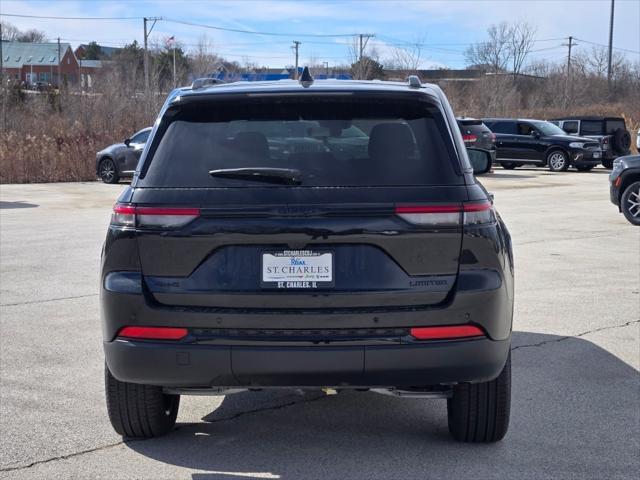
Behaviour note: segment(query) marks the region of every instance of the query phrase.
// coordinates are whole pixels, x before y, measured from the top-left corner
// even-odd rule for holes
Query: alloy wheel
[[[640,185],[639,183],[637,190],[631,192],[627,198],[627,202],[625,206],[626,209],[632,217],[640,219]]]
[[[115,170],[115,166],[113,162],[109,159],[102,161],[101,168],[101,178],[105,183],[109,183],[113,182],[116,173]]]
[[[553,152],[549,158],[549,163],[552,170],[557,171],[563,170],[567,161],[565,155],[561,152]]]

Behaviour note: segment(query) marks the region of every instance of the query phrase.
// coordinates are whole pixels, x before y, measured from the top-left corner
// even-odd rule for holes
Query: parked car
[[[603,154],[602,163],[605,168],[612,168],[614,159],[620,156],[630,155],[631,137],[626,127],[624,118],[618,117],[586,116],[572,116],[553,119],[552,122],[556,124],[568,134],[594,139],[600,142]]]
[[[640,155],[631,155],[618,158],[614,161],[613,168],[610,174],[610,196],[611,202],[615,204],[624,215],[627,220],[634,225],[640,225]]]
[[[495,163],[496,157],[496,136],[481,120],[472,118],[462,117],[458,117],[457,122],[463,137],[463,140],[467,148],[477,148],[489,151]]]
[[[637,133],[636,144],[637,152],[640,153],[640,128]]]
[[[547,166],[550,170],[555,172],[566,171],[571,165],[580,171],[589,171],[601,162],[601,151],[599,142],[592,139],[568,135],[556,125],[546,121],[525,119],[488,118],[482,121],[496,134],[497,154],[497,161],[506,169],[513,169],[519,166],[529,164],[540,166]]]
[[[408,83],[313,80],[305,68],[300,81],[251,82],[176,90],[166,101],[133,180],[117,200],[102,253],[101,295],[107,410],[115,431],[129,437],[153,437],[173,429],[181,395],[231,393],[243,389],[284,388],[369,390],[399,397],[447,399],[449,431],[459,441],[495,442],[507,433],[510,407],[510,350],[513,303],[513,262],[510,235],[485,190],[473,176],[492,167],[489,152],[465,147],[446,97],[436,85],[421,85],[416,76]],[[354,133],[353,126],[368,137],[366,151],[354,147],[350,155],[318,150],[307,122],[317,122],[332,141]],[[313,148],[305,148],[298,136],[282,136],[282,123],[309,134]],[[274,160],[269,141],[272,131],[281,143],[292,137],[291,148],[278,150]]]
[[[117,183],[122,178],[130,178],[133,174],[143,151],[152,128],[148,127],[137,132],[129,138],[125,139],[122,143],[112,145],[100,151],[96,155],[96,172],[98,177],[105,183]]]

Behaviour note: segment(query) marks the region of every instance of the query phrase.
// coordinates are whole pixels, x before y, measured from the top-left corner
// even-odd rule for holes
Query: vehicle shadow
[[[12,202],[8,201],[0,201],[0,209],[15,209],[32,208],[36,208],[40,205],[22,201],[16,201]]]
[[[226,397],[218,409],[206,415],[201,423],[179,425],[176,431],[164,437],[146,441],[127,441],[127,447],[142,455],[169,464],[202,471],[191,475],[193,479],[252,478],[302,479],[307,478],[468,478],[633,478],[639,467],[640,375],[638,371],[594,344],[583,339],[517,332],[513,344],[513,398],[510,431],[502,442],[495,444],[459,444],[449,437],[446,418],[446,402],[442,400],[399,399],[366,392],[351,392],[328,396],[294,391],[240,393]]]

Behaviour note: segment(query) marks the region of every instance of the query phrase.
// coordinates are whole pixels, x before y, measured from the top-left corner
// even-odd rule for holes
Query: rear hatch
[[[479,148],[489,150],[495,149],[495,135],[481,120],[475,119],[458,119],[458,124],[463,137],[463,141],[467,147]]]
[[[138,209],[137,237],[146,292],[156,303],[169,306],[251,310],[375,308],[435,305],[446,301],[456,282],[461,247],[463,218],[467,195],[450,132],[436,100],[421,93],[396,95],[328,93],[316,95],[308,94],[252,95],[217,98],[213,95],[178,103],[166,112],[136,183],[131,203]]]

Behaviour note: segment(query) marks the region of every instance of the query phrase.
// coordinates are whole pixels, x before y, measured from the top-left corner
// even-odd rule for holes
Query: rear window
[[[184,105],[167,111],[151,147],[137,187],[283,187],[247,177],[227,178],[208,174],[212,170],[249,168],[294,169],[300,173],[300,187],[329,186],[385,186],[462,184],[463,180],[454,167],[457,157],[442,114],[436,105],[414,99],[365,98],[348,95],[303,97],[279,95],[248,100],[222,101]]]
[[[585,120],[581,120],[581,130],[580,135],[604,135],[603,128],[603,121]]]

